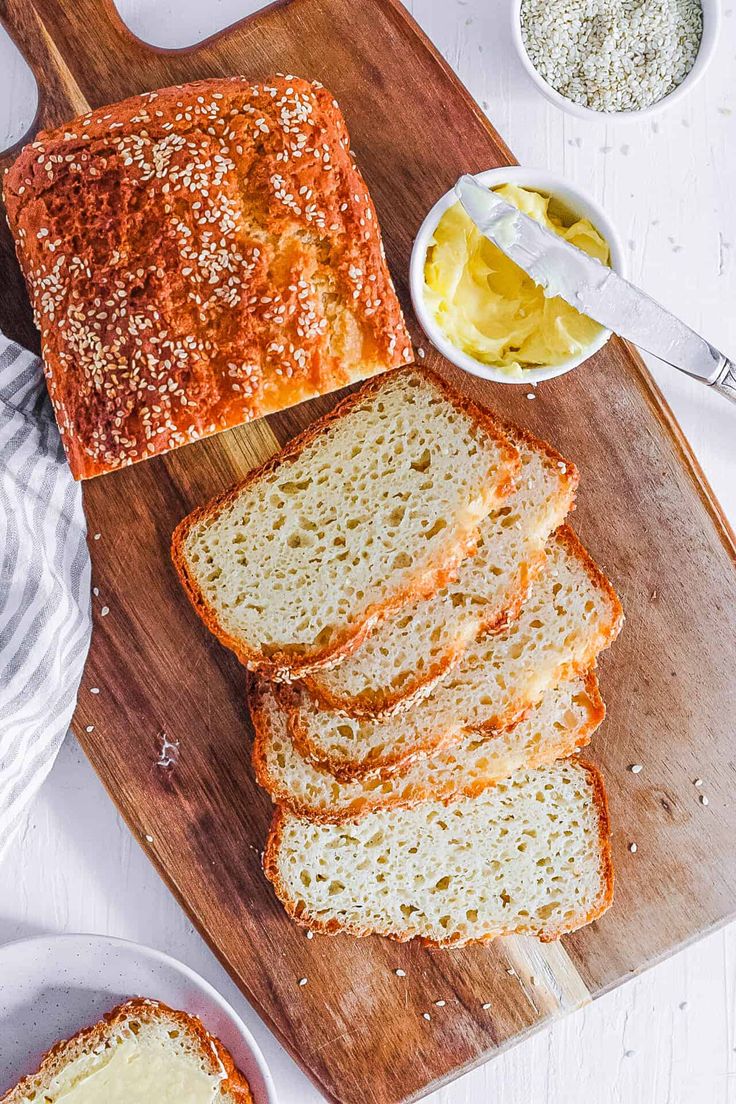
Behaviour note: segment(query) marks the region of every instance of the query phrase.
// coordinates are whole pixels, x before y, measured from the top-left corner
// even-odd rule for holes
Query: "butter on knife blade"
[[[712,385],[722,384],[730,370],[730,362],[712,346],[650,297],[591,256],[571,245],[502,199],[468,174],[457,181],[455,192],[466,213],[483,235],[487,237],[539,285],[548,297],[558,296],[582,313],[673,366]]]

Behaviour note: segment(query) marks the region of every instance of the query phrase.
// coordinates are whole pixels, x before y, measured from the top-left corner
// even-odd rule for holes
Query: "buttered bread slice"
[[[476,797],[464,797],[449,803],[430,801],[408,808],[383,809],[333,824],[320,824],[277,809],[265,852],[264,868],[287,912],[303,926],[322,933],[378,934],[403,941],[417,937],[437,945],[460,945],[510,934],[531,934],[550,941],[600,916],[612,902],[613,880],[606,801],[602,779],[594,768],[570,759],[538,770],[519,772]]]
[[[520,468],[514,493],[482,522],[476,554],[462,561],[456,579],[436,594],[410,602],[397,615],[383,619],[354,653],[333,667],[315,672],[307,681],[310,690],[328,706],[355,716],[374,716],[383,712],[403,710],[430,691],[432,687],[461,657],[468,645],[483,632],[497,631],[517,615],[544,563],[544,545],[570,511],[579,477],[574,466],[544,442],[511,427],[507,433],[519,452]]]
[[[431,693],[405,712],[373,718],[356,718],[323,707],[308,690],[300,690],[291,711],[291,733],[304,756],[342,779],[357,777],[375,770],[397,767],[414,757],[454,741],[464,729],[482,732],[510,727],[555,683],[591,666],[599,653],[611,643],[619,631],[623,617],[620,603],[610,584],[568,526],[562,526],[550,543],[545,568],[517,619],[500,632],[475,641],[448,675],[437,683]]]
[[[296,815],[315,821],[332,822],[380,808],[412,805],[422,801],[477,794],[517,770],[542,766],[568,756],[587,743],[606,715],[594,671],[584,676],[576,676],[549,690],[513,730],[487,735],[467,732],[448,747],[410,762],[404,769],[341,782],[302,756],[288,734],[287,709],[281,698],[290,696],[292,689],[253,679],[249,688],[249,704],[255,735],[251,757],[257,780],[275,802]]]
[[[249,667],[277,677],[304,675],[352,651],[380,617],[418,596],[431,593],[450,579],[477,541],[479,523],[511,493],[519,456],[499,424],[429,371],[409,367],[374,379],[303,433],[264,466],[251,473],[243,483],[187,517],[173,534],[172,555],[189,597],[209,628]]]
[[[2,1097],[0,1104],[123,1104],[254,1104],[248,1084],[219,1040],[206,1031],[199,1019],[184,1012],[176,1011],[157,1001],[146,999],[133,999],[115,1008],[98,1023],[55,1045],[44,1058],[37,1072],[26,1077]]]

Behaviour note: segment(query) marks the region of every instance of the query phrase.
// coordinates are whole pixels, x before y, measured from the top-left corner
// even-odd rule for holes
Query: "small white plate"
[[[66,1038],[96,1021],[116,1005],[132,997],[144,996],[157,999],[172,1007],[198,1016],[208,1031],[221,1040],[250,1084],[255,1104],[277,1104],[274,1085],[259,1048],[246,1026],[213,987],[188,967],[158,951],[131,942],[98,935],[58,935],[27,939],[0,947],[0,1096],[23,1076],[35,1070],[45,1052],[59,1039]]]

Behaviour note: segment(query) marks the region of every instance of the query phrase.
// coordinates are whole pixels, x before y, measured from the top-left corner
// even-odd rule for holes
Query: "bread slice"
[[[288,735],[287,710],[281,699],[294,691],[253,678],[249,691],[249,703],[255,736],[251,756],[257,780],[275,802],[300,817],[329,823],[365,813],[373,809],[476,794],[520,769],[542,766],[568,756],[588,742],[606,714],[594,671],[582,676],[576,676],[547,691],[539,703],[511,730],[489,735],[465,733],[452,745],[408,764],[405,770],[340,783],[334,776],[310,763],[301,755]]]
[[[199,1087],[198,1100],[208,1091],[212,1104],[252,1104],[252,1096],[244,1076],[237,1070],[229,1053],[218,1039],[207,1032],[198,1018],[187,1013],[173,1010],[158,1001],[138,998],[117,1006],[100,1021],[69,1039],[60,1041],[45,1056],[37,1072],[26,1077],[4,1095],[0,1104],[54,1104],[66,1101],[69,1093],[94,1075],[97,1079],[95,1099],[107,1099],[106,1083],[116,1089],[115,1099],[124,1098],[132,1104],[181,1104],[183,1088],[191,1086]]]
[[[481,520],[510,493],[519,457],[497,422],[430,372],[412,366],[372,380],[233,489],[186,518],[173,533],[172,556],[193,605],[209,627],[248,666],[278,678],[303,675],[353,650],[381,615],[445,584],[475,545]]]
[[[613,880],[606,799],[602,778],[596,770],[573,759],[535,770],[518,772],[476,797],[464,797],[449,803],[430,801],[408,808],[383,809],[333,824],[319,824],[277,809],[264,856],[264,868],[287,912],[302,925],[321,933],[378,934],[402,941],[418,937],[434,945],[460,945],[512,934],[531,934],[550,941],[599,917],[612,902]]]
[[[562,523],[571,508],[578,479],[576,468],[547,444],[517,429],[508,428],[508,436],[519,452],[521,465],[514,493],[481,524],[477,552],[461,563],[456,580],[434,595],[410,602],[396,616],[383,619],[354,653],[332,668],[315,672],[306,680],[310,689],[326,705],[357,717],[404,709],[429,692],[434,684],[459,660],[469,643],[485,631],[496,631],[515,618],[544,562],[544,547],[551,533]]]
[[[568,526],[560,527],[550,544],[545,568],[517,619],[498,634],[487,636],[471,644],[456,667],[408,712],[368,719],[351,718],[340,712],[326,709],[305,689],[296,692],[290,708],[290,731],[303,755],[343,780],[399,765],[457,739],[461,731],[487,732],[517,723],[549,687],[576,672],[588,670],[599,653],[613,641],[622,623],[622,608],[613,588]]]

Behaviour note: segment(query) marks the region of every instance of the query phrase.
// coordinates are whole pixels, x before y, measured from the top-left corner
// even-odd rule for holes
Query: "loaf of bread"
[[[604,783],[596,770],[572,759],[536,770],[518,772],[475,797],[463,797],[449,803],[432,801],[408,808],[382,809],[332,824],[320,824],[277,809],[265,852],[264,869],[289,914],[301,925],[321,933],[379,934],[403,941],[416,937],[438,945],[460,945],[510,934],[533,934],[550,941],[599,917],[612,902],[613,878]]]
[[[545,568],[517,619],[500,632],[482,638],[470,645],[458,664],[407,712],[368,718],[353,718],[342,712],[326,709],[304,688],[297,692],[291,708],[290,731],[304,757],[344,780],[402,765],[413,757],[451,743],[464,729],[485,732],[506,728],[517,722],[550,686],[576,672],[585,671],[616,636],[622,623],[622,609],[613,588],[568,526],[560,527],[550,544]]]
[[[372,809],[411,805],[428,800],[449,799],[461,794],[472,796],[521,769],[543,766],[570,755],[587,744],[606,714],[593,670],[584,676],[576,676],[547,691],[542,698],[513,729],[487,735],[467,732],[447,747],[412,761],[403,769],[342,782],[301,755],[288,734],[288,710],[282,699],[293,692],[290,687],[278,686],[250,677],[249,704],[254,731],[252,761],[256,779],[275,802],[298,816],[317,821],[329,822],[356,816]]]
[[[62,1104],[77,1092],[85,1100],[124,1100],[129,1104],[180,1104],[185,1099],[208,1100],[215,1104],[254,1104],[247,1082],[235,1066],[231,1056],[219,1040],[206,1031],[199,1019],[185,1012],[174,1011],[160,1002],[147,999],[133,999],[115,1008],[98,1023],[55,1045],[44,1058],[37,1072],[30,1074],[2,1097],[1,1104]],[[95,1080],[93,1096],[84,1094],[91,1078]]]
[[[355,648],[381,616],[415,597],[442,587],[476,543],[480,521],[510,493],[518,456],[498,424],[428,371],[407,367],[372,380],[231,491],[186,518],[173,534],[172,555],[189,597],[209,628],[249,666],[274,676],[291,677],[319,668]]]
[[[550,534],[562,523],[571,508],[578,479],[576,468],[548,445],[511,426],[506,432],[521,456],[515,492],[481,524],[477,552],[462,562],[455,580],[433,596],[407,604],[397,616],[384,619],[354,653],[334,667],[318,671],[306,679],[309,689],[327,706],[357,716],[373,716],[384,712],[404,710],[431,690],[433,685],[459,660],[470,642],[484,632],[498,631],[517,616],[533,582],[544,564],[544,547]]]
[[[80,479],[121,467],[410,361],[410,343],[384,258],[375,208],[351,153],[345,122],[332,95],[318,83],[281,75],[257,84],[242,77],[204,81],[144,94],[92,112],[36,137],[6,174],[4,189],[7,212],[41,336],[48,386],[72,471]]]

